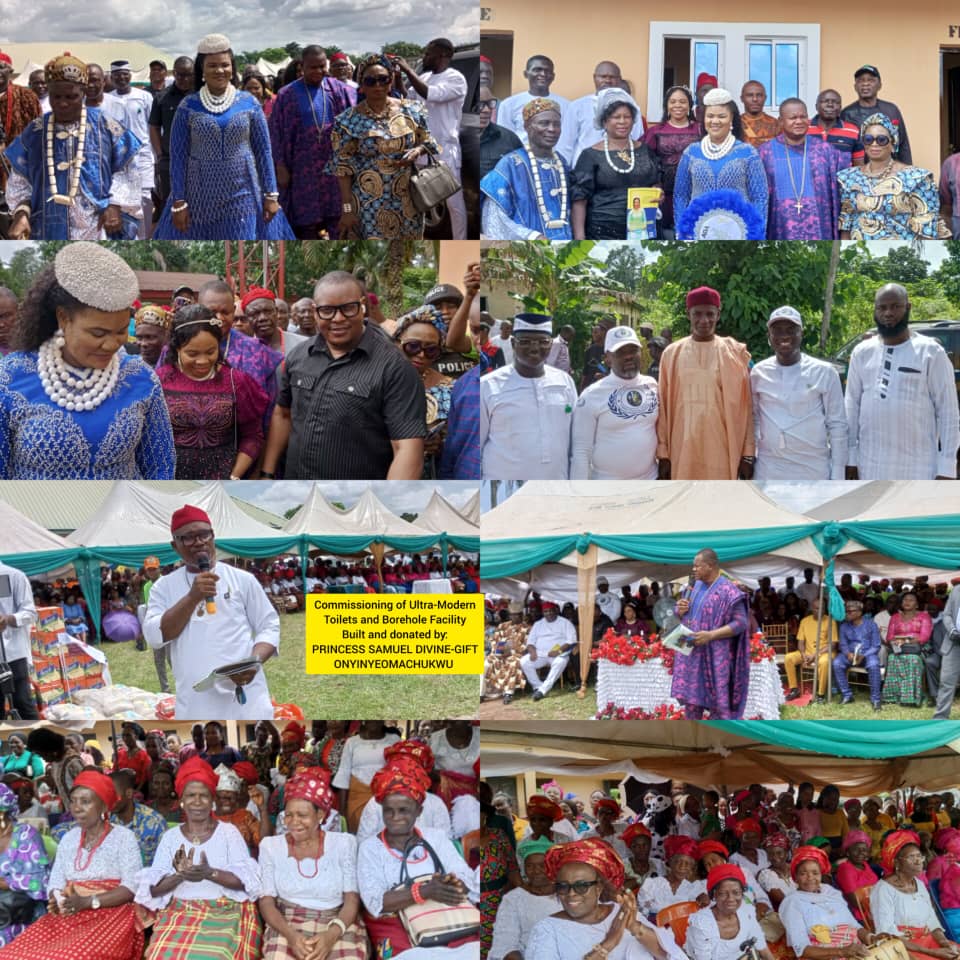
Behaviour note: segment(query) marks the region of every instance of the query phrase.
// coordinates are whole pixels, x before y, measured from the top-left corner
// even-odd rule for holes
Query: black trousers
[[[22,658],[8,662],[13,674],[14,691],[11,698],[13,708],[19,713],[21,720],[35,720],[40,718],[32,692],[29,675],[29,658]],[[6,697],[0,700],[0,721],[6,717]]]

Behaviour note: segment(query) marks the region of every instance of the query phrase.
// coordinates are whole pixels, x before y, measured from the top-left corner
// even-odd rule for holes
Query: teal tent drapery
[[[879,759],[912,755],[949,744],[960,739],[960,721],[944,720],[928,721],[825,721],[787,720],[774,723],[750,721],[701,721],[715,728],[761,742],[833,756]]]

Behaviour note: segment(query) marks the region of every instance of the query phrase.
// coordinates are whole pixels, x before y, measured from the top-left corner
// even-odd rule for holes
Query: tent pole
[[[591,662],[590,655],[592,644],[596,587],[597,546],[592,543],[584,554],[578,554],[579,646],[579,662],[581,678],[581,685],[577,693],[578,699],[585,699],[588,676]]]
[[[817,625],[816,642],[814,665],[814,697],[819,688],[820,647],[821,633],[821,627],[823,616],[823,602],[824,592],[825,564],[822,560],[820,574],[820,584]],[[829,701],[830,688],[831,684],[828,684],[828,699]]]

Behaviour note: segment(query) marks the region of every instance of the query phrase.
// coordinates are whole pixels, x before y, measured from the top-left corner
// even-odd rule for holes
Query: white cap
[[[802,329],[803,325],[800,313],[794,308],[788,305],[776,308],[770,315],[767,324],[768,328],[777,320],[787,320],[793,323]]]
[[[614,352],[625,345],[632,344],[641,345],[635,331],[631,327],[623,326],[616,326],[607,331],[605,338],[605,352]]]
[[[608,580],[606,577],[601,575],[596,578],[596,582],[597,586],[604,585],[610,586]]]

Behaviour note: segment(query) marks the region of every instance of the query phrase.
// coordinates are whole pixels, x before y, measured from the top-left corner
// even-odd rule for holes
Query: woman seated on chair
[[[708,873],[706,886],[713,905],[690,916],[684,950],[692,960],[737,960],[744,952],[743,943],[754,940],[754,948],[762,960],[774,960],[766,945],[766,937],[759,925],[755,911],[744,899],[744,891],[747,885],[744,871],[737,865],[724,863],[713,867]]]
[[[655,928],[638,913],[633,895],[622,891],[625,875],[622,861],[607,843],[594,837],[554,846],[546,854],[545,866],[548,878],[553,881],[561,910],[537,923],[531,932],[523,960],[669,960],[685,960],[685,956],[668,930]]]
[[[497,911],[493,929],[493,941],[489,953],[489,960],[504,960],[509,957],[513,960],[524,955],[530,932],[537,922],[554,913],[557,905],[554,886],[547,876],[545,866],[545,855],[553,845],[548,839],[528,840],[518,842],[516,855],[523,881],[522,885],[510,890],[504,895]]]
[[[789,860],[791,843],[789,837],[784,833],[771,833],[764,840],[764,846],[769,862],[769,866],[757,872],[757,884],[767,894],[774,909],[778,909],[786,895],[798,889],[791,875]]]
[[[664,848],[667,867],[666,877],[648,877],[638,891],[637,900],[644,915],[654,916],[661,910],[675,903],[695,900],[706,893],[705,882],[696,877],[696,866],[699,853],[698,844],[692,838],[680,835],[671,835],[664,840]]]
[[[631,824],[619,837],[630,851],[630,857],[624,861],[626,877],[626,885],[628,889],[638,889],[649,877],[661,877],[665,875],[666,869],[662,861],[651,856],[652,844],[652,832],[640,821]]]
[[[939,899],[947,926],[947,934],[953,940],[960,940],[960,832],[947,840],[942,861],[939,892]]]
[[[780,906],[779,915],[786,931],[787,944],[795,953],[798,960],[835,960],[839,958],[864,957],[868,955],[867,947],[874,942],[875,936],[860,925],[850,911],[840,891],[822,881],[823,876],[829,873],[830,865],[827,855],[815,846],[800,846],[791,861],[791,873],[799,889],[786,896]]]
[[[885,876],[871,891],[870,904],[874,927],[878,934],[889,934],[901,937],[914,960],[925,960],[930,957],[951,960],[960,956],[958,946],[947,938],[924,883],[919,879],[925,868],[918,835],[912,830],[899,830],[888,835],[883,842],[881,861]]]
[[[836,871],[836,885],[844,895],[855,918],[863,924],[864,918],[855,897],[856,890],[877,884],[877,875],[868,862],[871,840],[867,834],[859,830],[851,830],[843,840],[842,849],[847,859],[838,865]]]

